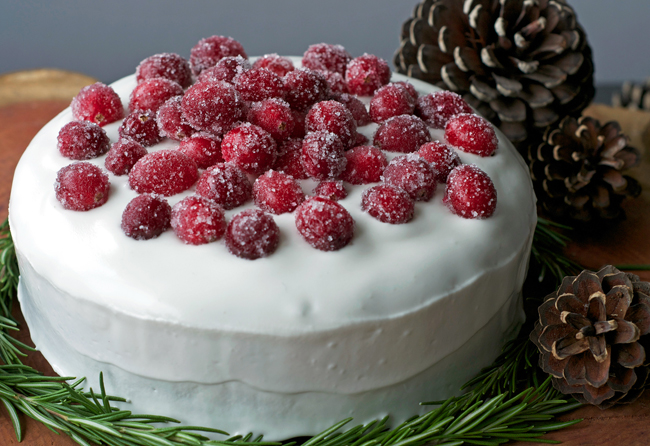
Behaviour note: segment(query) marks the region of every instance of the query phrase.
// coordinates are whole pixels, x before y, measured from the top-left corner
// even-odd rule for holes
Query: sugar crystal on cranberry
[[[177,141],[181,141],[196,132],[182,117],[182,110],[181,106],[182,100],[182,96],[174,96],[165,102],[158,110],[156,114],[156,119],[160,135]]]
[[[73,121],[64,125],[59,132],[57,139],[57,147],[59,151],[64,157],[75,160],[84,160],[98,157],[106,153],[110,148],[110,141],[105,131],[98,125],[94,123],[86,121]]]
[[[449,119],[461,113],[473,113],[471,107],[456,92],[446,91],[438,91],[422,96],[417,99],[416,114],[422,118],[431,128],[444,129]]]
[[[221,138],[211,134],[203,132],[198,132],[180,142],[178,150],[196,162],[198,168],[205,169],[213,165],[224,161],[221,152]]]
[[[236,76],[246,71],[251,69],[251,65],[249,61],[240,56],[236,56],[234,57],[224,57],[213,67],[203,70],[198,78],[198,82],[202,82],[207,80],[216,81],[224,81],[233,84]]]
[[[119,128],[118,132],[121,138],[129,138],[134,140],[141,144],[145,147],[149,147],[154,145],[161,141],[163,137],[161,135],[156,120],[156,116],[155,112],[148,110],[141,111],[136,109],[126,117]]]
[[[269,170],[257,178],[253,185],[253,199],[255,204],[263,210],[275,214],[279,214],[291,212],[301,203],[304,201],[305,194],[296,180],[289,175],[272,170]]]
[[[374,55],[366,54],[353,59],[348,63],[345,75],[349,93],[363,96],[370,96],[378,89],[389,82],[390,78],[390,69],[386,61]]]
[[[219,163],[207,169],[201,176],[198,181],[196,189],[196,193],[216,202],[226,210],[230,210],[243,204],[251,198],[252,192],[252,185],[249,180],[244,171],[238,167],[229,163]]]
[[[171,214],[171,226],[177,237],[181,239],[184,243],[194,245],[206,244],[220,239],[224,234],[226,230],[226,221],[223,209],[215,202],[204,197],[194,195],[185,198],[173,206]]]
[[[354,231],[354,220],[348,211],[339,203],[323,197],[318,196],[307,198],[297,209],[295,215],[296,226],[300,234],[312,247],[324,251],[334,251],[343,248],[351,241]]]
[[[339,102],[332,100],[317,103],[311,108],[306,117],[306,129],[308,133],[317,131],[333,133],[338,136],[345,147],[351,147],[356,137],[356,122],[347,107]]]
[[[347,65],[352,58],[342,45],[338,45],[325,43],[320,43],[309,46],[302,58],[302,65],[307,68],[314,70],[320,70],[334,72],[345,75]]]
[[[98,167],[88,162],[77,162],[61,168],[57,173],[55,185],[55,193],[57,199],[65,209],[77,211],[87,211],[103,205],[108,200],[110,187],[109,176]]]
[[[398,187],[408,193],[411,198],[416,201],[429,201],[433,196],[436,190],[436,186],[437,174],[428,163],[417,154],[401,155],[392,159],[386,168],[383,173],[383,181],[388,184]]]
[[[464,218],[471,219],[484,219],[490,217],[495,211],[497,204],[497,194],[495,186],[489,176],[477,166],[472,164],[464,164],[453,169],[449,175],[443,201],[452,212]]]
[[[372,121],[368,111],[365,105],[359,99],[352,95],[344,93],[340,94],[333,95],[333,99],[341,103],[346,106],[351,113],[354,118],[358,127],[363,126],[370,124]]]
[[[84,87],[73,99],[71,103],[72,112],[74,119],[93,122],[101,126],[114,122],[124,117],[124,109],[120,98],[113,88],[100,82]]]
[[[457,153],[450,145],[438,141],[434,141],[422,145],[417,153],[429,163],[438,173],[438,182],[446,183],[448,176],[452,169],[460,165],[461,161]]]
[[[289,58],[280,56],[274,53],[272,54],[268,54],[261,57],[256,60],[253,65],[253,68],[264,68],[269,70],[281,77],[285,76],[289,71],[293,71],[295,68],[292,61]]]
[[[230,37],[214,35],[201,40],[191,49],[190,62],[193,73],[198,76],[203,70],[215,66],[223,57],[233,57],[240,56],[246,59],[248,58],[241,43]]]
[[[146,240],[158,237],[170,227],[171,215],[171,207],[167,201],[161,196],[154,194],[143,194],[136,197],[128,203],[122,215],[121,228],[126,235],[136,240]]]
[[[287,73],[284,77],[285,88],[286,92],[285,99],[293,109],[300,111],[306,110],[317,102],[327,99],[329,95],[329,87],[326,80],[322,74],[308,69],[297,69]]]
[[[341,179],[352,184],[358,185],[379,182],[382,174],[388,163],[385,154],[379,149],[372,146],[358,146],[345,153],[347,164],[345,170],[341,175]]]
[[[234,216],[228,225],[225,239],[227,248],[229,252],[243,259],[254,260],[259,258],[266,257],[275,251],[279,243],[279,238],[280,231],[272,216],[258,209],[247,209]]]
[[[136,78],[137,82],[142,82],[143,80],[155,78],[165,78],[178,83],[181,87],[186,88],[190,86],[192,82],[192,73],[188,61],[179,55],[174,53],[159,53],[142,60],[136,69]]]
[[[148,153],[146,149],[139,143],[133,140],[126,138],[122,138],[112,145],[105,159],[105,168],[110,172],[117,176],[125,175],[128,174],[137,161]]]
[[[131,111],[138,110],[151,110],[155,112],[170,98],[183,95],[183,89],[180,84],[165,78],[154,78],[144,80],[137,85],[131,93],[129,107]]]
[[[251,102],[261,101],[272,98],[281,98],[285,95],[283,79],[273,72],[265,68],[253,68],[239,74],[235,79],[235,87],[241,96],[243,100]]]
[[[206,81],[195,84],[186,91],[182,100],[182,116],[193,128],[209,132],[218,135],[222,135],[232,128],[234,124],[243,117],[244,104],[234,87],[230,84],[223,81]]]
[[[379,184],[368,189],[363,192],[361,206],[362,210],[381,222],[393,224],[402,224],[411,221],[414,215],[414,202],[407,192],[395,186],[387,184]]]
[[[278,98],[272,98],[259,102],[253,103],[250,108],[248,114],[248,121],[260,127],[270,133],[273,138],[279,142],[289,138],[293,134],[296,123],[296,118],[294,113],[287,102]]]
[[[319,131],[309,133],[304,139],[302,145],[302,163],[306,172],[310,177],[321,180],[337,178],[345,169],[347,161],[344,154],[345,148],[338,136],[332,133]]]
[[[382,87],[376,91],[370,103],[369,112],[371,119],[375,122],[380,123],[392,117],[407,114],[413,114],[415,107],[415,102],[408,91],[402,86],[398,84],[389,84]]]
[[[270,134],[259,126],[246,122],[236,127],[227,133],[223,138],[221,147],[223,158],[227,161],[236,165],[249,174],[260,175],[271,167],[277,158],[277,144]]]
[[[279,155],[273,167],[277,171],[285,173],[292,176],[293,178],[303,180],[309,178],[309,175],[306,173],[301,159],[302,155],[302,140],[298,138],[291,138],[282,142],[278,149]]]
[[[382,123],[377,130],[374,137],[374,145],[386,151],[393,152],[409,153],[417,151],[421,145],[431,141],[431,136],[425,123],[419,118],[413,115],[402,115],[390,118]]]
[[[129,186],[138,193],[154,193],[166,196],[171,196],[189,189],[198,180],[198,169],[196,164],[191,158],[176,150],[160,150],[148,154],[138,160],[129,173]]]
[[[473,114],[459,114],[449,119],[445,128],[445,137],[450,144],[465,152],[485,157],[492,155],[497,149],[498,145],[498,141],[495,130],[489,122],[480,116]]]
[[[326,198],[335,201],[341,200],[347,197],[348,193],[343,184],[343,181],[339,180],[325,180],[318,183],[318,185],[314,188],[313,193],[314,195]]]

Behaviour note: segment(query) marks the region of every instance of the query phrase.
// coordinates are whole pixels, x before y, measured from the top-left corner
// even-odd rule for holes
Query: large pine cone
[[[530,164],[530,170],[538,201],[545,211],[557,218],[572,221],[576,223],[609,221],[620,218],[624,215],[620,205],[627,196],[635,197],[641,193],[639,182],[621,172],[639,163],[640,155],[637,150],[627,145],[627,137],[620,133],[620,126],[615,122],[610,122],[602,126],[595,118],[583,117],[577,120],[572,117],[565,117],[558,126],[548,127],[540,144],[530,144],[528,156]]]
[[[413,17],[403,24],[401,35],[401,44],[394,58],[397,71],[459,93],[471,105],[503,131],[516,146],[568,115],[578,115],[594,97],[592,53],[583,30],[577,22],[573,9],[563,0],[425,0],[416,6]]]
[[[623,84],[620,92],[614,93],[612,97],[612,105],[615,107],[622,107],[639,110],[650,111],[650,77],[643,84],[639,84],[627,81]]]
[[[539,318],[530,337],[540,351],[539,366],[554,377],[553,384],[561,392],[573,395],[576,399],[605,408],[619,402],[631,402],[642,393],[648,374],[644,344],[648,345],[650,329],[650,283],[641,281],[637,275],[623,273],[612,266],[606,266],[596,273],[584,271],[578,276],[566,277],[557,291],[549,295],[539,309]]]

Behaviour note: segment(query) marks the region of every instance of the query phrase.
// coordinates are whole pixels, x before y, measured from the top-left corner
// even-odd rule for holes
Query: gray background
[[[400,25],[411,13],[417,0],[130,0],[95,1],[67,0],[58,1],[0,0],[0,73],[43,67],[53,67],[76,71],[110,82],[134,71],[139,61],[152,54],[162,52],[176,52],[188,58],[190,49],[200,38],[215,34],[230,35],[241,42],[249,55],[258,55],[272,52],[301,56],[309,44],[321,42],[341,43],[354,57],[368,51],[390,60],[397,46]],[[650,75],[650,0],[568,0],[577,12],[579,20],[587,32],[594,51],[597,83],[601,85],[621,82],[628,79],[640,80]]]

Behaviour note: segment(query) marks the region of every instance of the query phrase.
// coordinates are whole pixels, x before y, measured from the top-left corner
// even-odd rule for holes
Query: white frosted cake
[[[430,202],[416,205],[415,218],[406,225],[383,224],[360,209],[361,195],[366,186],[350,186],[348,197],[340,201],[356,221],[353,241],[340,251],[326,252],[312,248],[299,236],[291,213],[274,216],[282,238],[275,254],[252,262],[229,254],[222,241],[198,246],[185,245],[170,230],[147,242],[126,237],[119,224],[123,209],[138,194],[129,187],[127,176],[111,176],[110,198],[104,205],[85,213],[63,209],[52,189],[58,170],[71,163],[57,151],[57,135],[62,126],[74,118],[68,108],[43,128],[28,147],[15,172],[10,205],[10,222],[21,271],[19,297],[34,343],[61,376],[87,376],[89,385],[97,390],[99,371],[103,371],[107,391],[130,399],[129,411],[170,416],[190,424],[220,428],[232,434],[253,431],[271,440],[316,433],[349,416],[359,423],[390,415],[394,423],[428,410],[417,403],[446,398],[459,392],[459,387],[495,358],[523,320],[521,294],[536,218],[534,196],[527,168],[511,144],[497,131],[499,142],[495,156],[485,157],[459,152],[462,162],[475,164],[490,176],[498,193],[498,205],[490,219],[462,219],[443,204],[443,183]],[[136,83],[134,75],[112,84],[125,105]],[[103,127],[113,143],[118,139],[119,121]],[[422,95],[435,90],[431,85],[408,79]],[[148,151],[177,147],[178,142],[165,140]],[[192,189],[168,198],[171,205],[193,193]],[[372,139],[376,123],[358,129]],[[431,130],[434,139],[444,140],[444,130]],[[315,183],[303,180],[302,187],[308,194]],[[103,168],[105,155],[89,161]],[[242,208],[226,212],[226,219],[254,203],[250,202]],[[392,80],[408,80],[395,74]]]

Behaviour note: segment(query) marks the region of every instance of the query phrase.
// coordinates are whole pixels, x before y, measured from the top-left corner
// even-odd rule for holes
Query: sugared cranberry
[[[292,138],[283,142],[278,149],[279,155],[274,165],[274,169],[280,172],[286,173],[296,179],[306,179],[310,177],[305,171],[301,158],[302,156],[302,140],[297,138]]]
[[[356,122],[357,126],[364,126],[370,124],[372,121],[370,117],[369,113],[364,104],[359,99],[352,95],[343,93],[344,94],[334,95],[334,100],[338,101],[345,105],[352,114]]]
[[[129,173],[129,186],[138,193],[154,193],[169,196],[182,192],[190,188],[198,180],[198,169],[196,164],[192,159],[176,150],[160,150],[148,154],[138,160]]]
[[[240,94],[243,100],[251,102],[261,101],[272,98],[280,98],[284,96],[284,83],[281,77],[271,71],[264,68],[254,68],[238,75],[235,79],[235,87]]]
[[[347,84],[344,77],[340,73],[331,71],[320,71],[326,80],[330,91],[333,95],[338,94],[348,93]]]
[[[461,113],[472,113],[473,111],[469,105],[464,101],[460,95],[450,91],[438,91],[419,97],[417,101],[416,113],[430,126],[439,129],[444,129],[450,118]]]
[[[269,170],[257,178],[253,186],[253,199],[255,204],[263,210],[275,214],[279,214],[291,212],[303,201],[305,195],[297,181],[289,175],[279,172],[273,170]]]
[[[437,178],[436,173],[426,161],[416,154],[411,154],[395,157],[387,166],[383,173],[383,181],[388,184],[398,187],[407,192],[411,198],[416,201],[429,201],[434,195],[436,188],[436,182]]]
[[[386,184],[382,184],[372,187],[364,191],[362,195],[362,209],[370,215],[380,221],[385,223],[396,224],[401,224],[409,222],[413,218],[414,212],[414,202],[406,192],[398,187]]]
[[[408,91],[402,86],[398,84],[389,84],[376,91],[370,103],[369,114],[374,122],[380,123],[392,117],[407,114],[413,114],[415,107],[415,102]]]
[[[320,102],[314,105],[308,113],[306,117],[306,128],[307,132],[328,132],[337,135],[345,147],[351,147],[356,136],[356,123],[352,115],[344,104],[331,100]]]
[[[120,98],[114,90],[109,86],[99,82],[82,88],[78,94],[73,99],[71,103],[72,112],[74,119],[88,121],[95,123],[101,126],[114,122],[124,117],[124,109]]]
[[[374,145],[379,147],[383,150],[391,152],[411,153],[417,151],[421,145],[431,141],[431,136],[425,123],[419,118],[413,115],[401,115],[389,119],[382,123],[377,130],[374,137]]]
[[[155,112],[148,110],[143,111],[135,110],[128,115],[123,121],[118,131],[121,138],[129,138],[134,140],[141,144],[145,147],[149,147],[154,145],[161,141],[163,137],[161,135],[155,117]]]
[[[306,110],[317,102],[324,100],[329,96],[329,88],[326,80],[320,73],[306,69],[296,69],[286,74],[284,78],[286,94],[285,99],[293,109],[300,111]]]
[[[241,43],[229,37],[216,35],[200,40],[191,50],[190,62],[193,73],[198,76],[203,70],[215,66],[223,57],[232,57],[241,56],[245,59],[248,58]]]
[[[122,138],[112,145],[105,159],[105,167],[107,170],[115,175],[119,176],[128,174],[137,161],[148,153],[146,149],[138,142],[126,138]]]
[[[187,90],[182,100],[182,116],[193,128],[209,132],[220,136],[231,129],[233,125],[243,117],[243,102],[232,85],[222,81],[206,81],[195,84]]]
[[[131,111],[140,110],[151,110],[155,112],[170,98],[183,95],[183,89],[180,84],[165,78],[155,78],[144,80],[137,85],[130,95],[130,100],[129,107]]]
[[[413,100],[417,102],[418,97],[418,93],[414,86],[410,82],[404,81],[398,81],[394,84],[400,85],[405,88]]]
[[[365,54],[350,61],[347,66],[346,75],[346,81],[348,85],[348,89],[351,94],[363,96],[371,96],[378,89],[389,82],[390,78],[390,69],[386,61],[374,55]]]
[[[343,181],[339,180],[326,180],[321,182],[314,188],[313,193],[314,195],[326,198],[335,201],[341,200],[347,197],[348,193],[343,184]]]
[[[102,171],[99,167],[87,162],[79,162],[64,167],[58,171],[55,186],[55,192],[57,200],[62,204],[65,209],[77,211],[86,211],[101,206],[108,200],[110,185],[108,175]]]
[[[356,132],[353,144],[352,146],[355,147],[360,146],[369,145],[369,139],[364,135],[358,132]]]
[[[251,69],[251,65],[249,61],[240,56],[234,57],[224,57],[213,67],[203,70],[198,78],[198,82],[202,82],[207,80],[216,81],[224,81],[233,84],[236,76],[246,71]]]
[[[189,87],[192,82],[192,73],[188,61],[179,55],[174,53],[163,53],[153,55],[143,60],[138,66],[136,70],[136,78],[137,82],[141,82],[147,79],[158,78],[165,78],[175,82],[185,88]]]
[[[273,98],[259,102],[253,103],[250,108],[248,114],[248,121],[260,127],[270,133],[273,138],[278,142],[288,139],[293,133],[296,122],[295,115],[286,101],[278,98]]]
[[[147,240],[157,237],[164,232],[170,227],[171,215],[171,207],[167,201],[161,196],[154,194],[142,194],[130,201],[123,212],[122,217],[121,227],[126,235],[136,240]]]
[[[256,209],[247,209],[234,216],[228,225],[226,233],[226,245],[229,252],[241,258],[253,260],[270,255],[275,251],[279,243],[279,237],[280,231],[272,216]]]
[[[447,123],[445,130],[445,137],[450,144],[465,152],[485,157],[492,155],[496,151],[498,144],[498,140],[493,127],[486,119],[474,114],[460,114],[451,118]]]
[[[454,168],[449,175],[443,201],[452,212],[464,218],[471,219],[484,219],[489,217],[494,213],[497,203],[497,193],[493,183],[488,175],[475,165],[471,164],[469,165],[465,164]]]
[[[280,56],[274,53],[272,54],[268,54],[261,57],[256,60],[253,65],[253,68],[264,68],[269,70],[281,77],[283,77],[289,72],[294,70],[295,68],[292,62],[289,58]]]
[[[271,167],[275,161],[277,156],[277,146],[275,141],[270,134],[258,126],[248,123],[243,123],[230,131],[224,136],[221,147],[223,158],[227,161],[236,165],[248,173],[256,175],[260,175]]]
[[[325,132],[311,132],[304,138],[302,146],[302,163],[306,172],[310,177],[321,180],[337,178],[344,170],[347,162],[344,155],[345,149],[343,144],[336,134]]]
[[[252,185],[243,171],[238,167],[228,163],[219,163],[207,169],[201,176],[197,184],[196,193],[200,195],[216,202],[226,210],[230,210],[243,204],[251,198],[252,192]]]
[[[205,169],[213,165],[224,161],[221,152],[221,139],[217,136],[204,132],[200,132],[194,134],[190,137],[183,140],[179,145],[178,150],[195,161],[199,169]]]
[[[156,120],[158,125],[159,131],[161,135],[177,141],[181,141],[186,138],[192,135],[195,131],[182,117],[182,110],[181,106],[182,100],[182,96],[175,96],[166,101],[158,110],[156,114]]]
[[[181,239],[185,244],[197,245],[209,243],[218,240],[224,235],[226,228],[226,221],[223,209],[216,202],[200,196],[189,196],[174,205],[171,214],[171,226],[177,237]]]
[[[314,70],[321,70],[335,72],[345,75],[347,65],[352,58],[343,46],[324,43],[311,45],[303,55],[302,64],[305,67]]]
[[[98,125],[94,123],[86,121],[73,121],[64,125],[59,132],[57,139],[57,146],[60,153],[65,157],[75,160],[82,160],[95,158],[104,154],[110,149],[110,141],[105,131]]]
[[[452,147],[439,141],[432,141],[421,146],[417,153],[429,163],[438,173],[438,182],[446,183],[448,176],[452,169],[460,165],[461,163],[460,157]]]
[[[312,247],[324,251],[333,251],[338,250],[344,247],[349,243],[353,236],[354,228],[354,220],[347,210],[342,206],[336,202],[323,197],[310,197],[299,206],[296,211],[296,226],[299,232],[302,236]]]
[[[292,109],[295,122],[294,129],[291,135],[291,138],[298,138],[302,139],[306,135],[305,126],[306,113],[300,112],[302,111],[297,111]]]
[[[388,163],[384,153],[378,148],[371,146],[358,146],[344,153],[347,160],[346,170],[341,174],[341,179],[352,184],[358,185],[379,182],[382,174]]]

